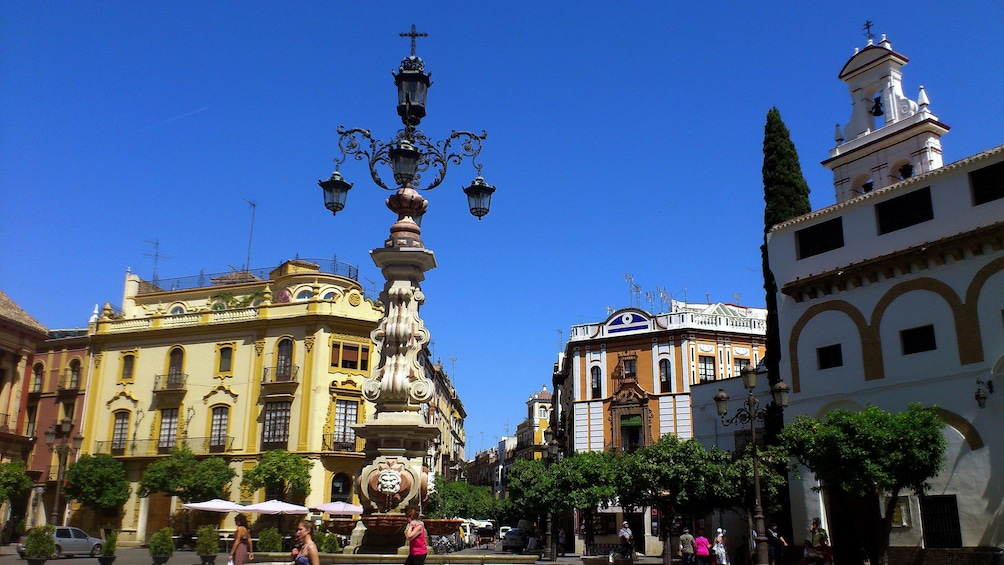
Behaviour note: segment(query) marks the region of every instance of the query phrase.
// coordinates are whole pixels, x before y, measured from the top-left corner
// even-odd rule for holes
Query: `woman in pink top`
[[[697,528],[697,535],[694,541],[696,560],[697,558],[698,565],[710,565],[710,550],[711,544],[707,538],[705,537],[703,528]]]
[[[412,508],[406,512],[409,522],[405,532],[407,540],[409,544],[409,554],[404,565],[424,565],[428,553],[427,544],[426,531],[423,524],[419,519],[419,515],[416,509]]]

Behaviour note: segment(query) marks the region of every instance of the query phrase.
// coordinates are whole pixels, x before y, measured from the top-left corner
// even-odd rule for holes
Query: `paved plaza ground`
[[[117,558],[114,565],[151,565],[152,561],[147,548],[120,548],[117,552]],[[27,562],[19,558],[16,551],[16,544],[11,544],[4,546],[0,546],[0,565],[15,565],[20,564],[27,565]],[[194,552],[184,551],[177,551],[166,565],[199,565],[199,559]],[[74,557],[48,561],[46,565],[98,565],[98,558],[80,557]],[[485,549],[469,548],[455,553],[462,555],[492,554],[497,555],[510,555],[494,549]],[[555,563],[561,565],[582,565],[578,555],[569,554],[564,557],[559,557]],[[661,559],[657,556],[637,556],[635,563],[641,565],[657,565],[661,563]],[[221,555],[217,560],[217,565],[225,565],[225,555]],[[552,563],[546,560],[538,563]],[[405,562],[402,556],[401,563]]]

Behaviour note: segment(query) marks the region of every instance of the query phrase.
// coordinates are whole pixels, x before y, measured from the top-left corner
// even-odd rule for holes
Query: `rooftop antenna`
[[[868,40],[868,44],[872,44],[873,40],[874,40],[875,36],[871,31],[873,25],[873,21],[867,20],[863,26],[864,34],[867,40]]]
[[[245,270],[249,272],[250,270],[250,260],[252,239],[256,208],[256,203],[244,197],[245,202],[246,202],[250,205],[252,209],[252,213],[251,224],[249,234],[249,240],[247,256],[247,261],[245,265]]]
[[[706,301],[709,306],[711,304],[710,297],[710,293],[706,292]]]
[[[561,329],[556,330],[559,336],[558,347],[559,345],[559,350],[560,352],[563,348],[563,333]]]
[[[733,296],[735,305],[738,306],[741,304],[740,299],[740,294],[738,293],[734,293]]]
[[[660,312],[664,311],[668,300],[668,296],[666,292],[664,287],[660,286],[661,287],[657,287],[657,293],[660,299]]]
[[[648,302],[649,308],[650,309],[648,309],[650,313],[653,311],[654,307],[654,300],[655,296],[653,292],[646,291],[645,293],[647,304]]]
[[[164,255],[159,252],[159,245],[160,247],[159,239],[153,240],[144,240],[145,243],[153,244],[154,248],[153,252],[144,252],[142,256],[154,259],[152,278],[152,282],[154,286],[158,286],[158,264],[160,258],[171,259],[172,257],[168,255]]]
[[[451,361],[451,376],[455,386],[457,382],[455,371],[455,365],[458,359],[459,358],[453,357],[455,356],[451,356],[447,358]]]
[[[634,278],[632,274],[624,274],[625,279],[629,285],[629,307],[633,305],[633,301],[634,291],[635,286],[633,282]]]

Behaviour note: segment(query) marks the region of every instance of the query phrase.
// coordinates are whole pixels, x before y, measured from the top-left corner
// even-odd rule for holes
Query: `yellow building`
[[[355,268],[332,260],[295,260],[287,262],[270,271],[245,271],[149,282],[128,274],[120,313],[106,304],[99,319],[91,325],[94,347],[94,364],[87,395],[84,453],[109,453],[124,463],[134,493],[125,506],[119,536],[124,543],[145,541],[151,533],[166,525],[181,503],[159,494],[139,499],[135,493],[145,467],[184,443],[198,456],[223,456],[237,473],[229,497],[236,502],[264,501],[264,492],[255,493],[253,500],[242,500],[239,485],[243,472],[254,467],[261,452],[280,448],[306,457],[313,465],[307,505],[354,498],[353,479],[363,464],[362,441],[357,440],[352,425],[363,422],[372,406],[362,400],[361,387],[375,361],[370,335],[383,313],[379,306],[364,296]]]

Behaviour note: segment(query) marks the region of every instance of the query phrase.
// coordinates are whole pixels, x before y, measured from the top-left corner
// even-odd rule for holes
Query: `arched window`
[[[219,360],[218,373],[228,373],[232,372],[233,347],[225,346],[220,348],[219,353]]]
[[[173,316],[180,315],[185,313],[185,310],[183,306],[178,305],[174,307],[170,310],[169,314]]]
[[[323,299],[326,300],[335,300],[337,294],[333,291],[329,291],[323,295]]]
[[[659,362],[659,392],[666,393],[671,392],[671,367],[669,359],[661,359]]]
[[[228,440],[229,407],[225,406],[217,406],[212,409],[212,414],[210,438],[210,452],[218,453],[226,451]]]
[[[69,365],[68,388],[72,390],[79,388],[81,363],[78,359],[71,360]]]
[[[591,399],[597,399],[601,398],[602,390],[602,372],[599,366],[595,366],[591,368]]]
[[[183,372],[184,352],[182,348],[176,347],[169,352],[169,363],[167,385],[170,389],[180,387],[183,383]]]
[[[135,356],[130,354],[131,355],[125,355],[122,359],[122,364],[120,380],[127,381],[132,380],[134,370]]]
[[[30,392],[42,392],[44,368],[41,363],[36,363],[33,367],[31,389],[30,387]]]
[[[112,451],[112,455],[124,455],[125,450],[128,439],[130,412],[126,410],[121,410],[114,413],[113,426],[112,443],[111,447]]]
[[[304,301],[308,300],[313,297],[313,292],[310,290],[301,290],[296,296],[296,301]]]
[[[332,479],[330,500],[331,502],[342,501],[347,501],[350,499],[352,492],[352,478],[344,473],[337,473]]]
[[[293,341],[288,338],[284,338],[279,341],[277,348],[276,365],[276,379],[280,381],[288,381],[291,379],[292,369]]]

